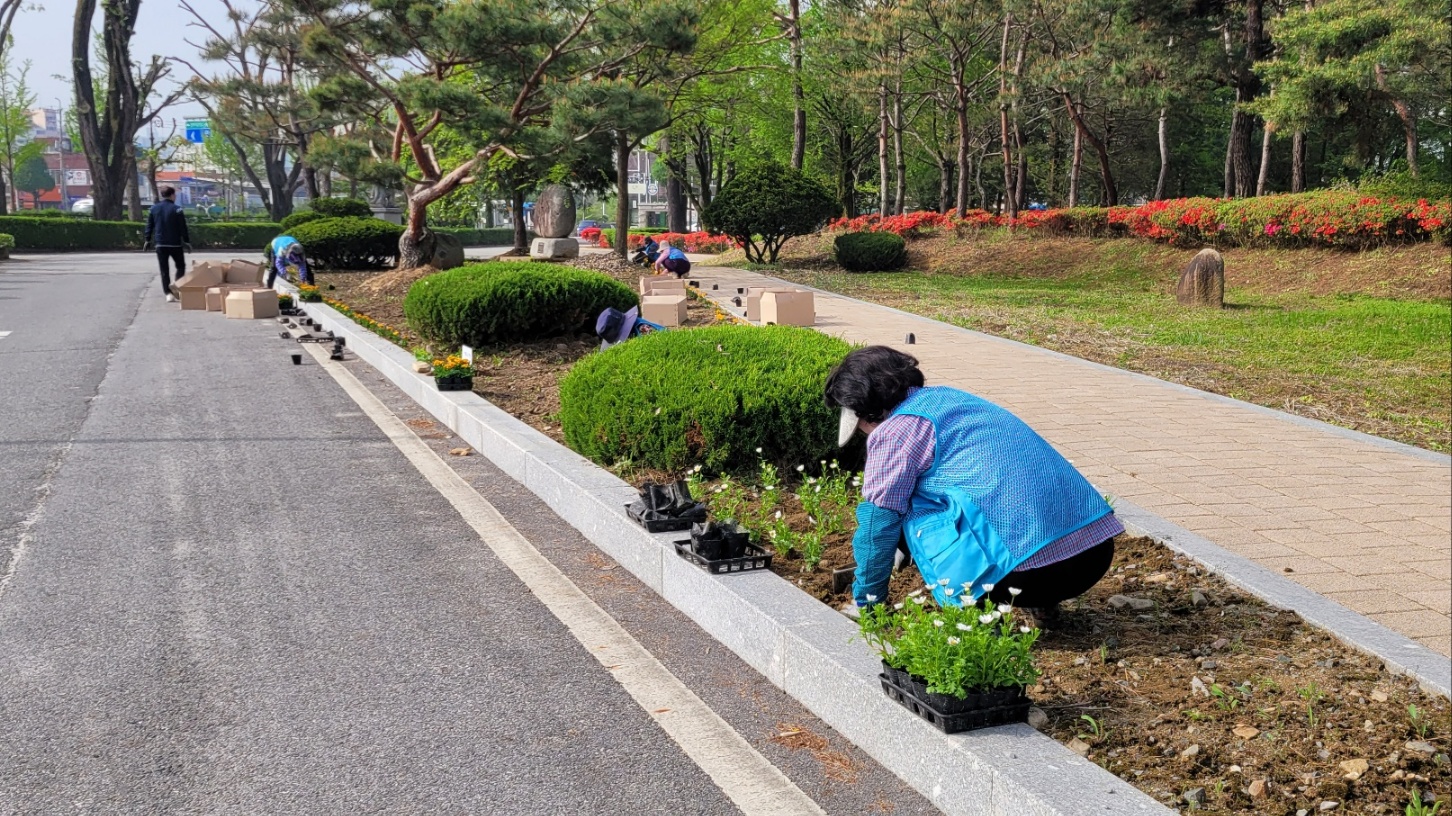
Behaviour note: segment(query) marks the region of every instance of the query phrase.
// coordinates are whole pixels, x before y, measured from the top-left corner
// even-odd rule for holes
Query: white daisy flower
[[[1021,589],[1014,587],[1012,587],[1007,590],[1011,596],[1016,597],[1022,593]]]
[[[938,584],[945,587],[949,585],[949,580],[946,578],[942,578],[938,580]]]
[[[916,597],[922,595],[924,591],[923,589],[918,589],[910,593],[911,596]]]
[[[1022,625],[1019,627],[1019,631],[1026,634],[1032,631],[1032,627],[1026,625]]]
[[[944,621],[940,619],[934,619],[933,622],[934,626],[940,628],[944,625]]]
[[[922,605],[925,603],[925,598],[921,597],[915,597],[911,598],[915,604]]]
[[[985,624],[989,624],[993,622],[994,616],[990,614],[985,614],[979,616],[980,623]]]
[[[960,622],[955,625],[957,629],[964,632],[971,631],[971,626],[964,623]]]
[[[799,465],[795,467],[798,472],[804,472],[805,467],[803,466],[805,465]]]
[[[950,596],[954,594],[955,590],[951,587],[945,587],[944,590],[945,595]]]
[[[999,604],[997,607],[997,611],[1001,614],[1009,614],[1012,610],[1012,606],[1008,604]]]
[[[899,602],[894,605],[894,609],[899,610],[904,608],[904,602]]]
[[[878,599],[877,595],[869,594],[865,596],[869,603],[876,602]]]
[[[958,638],[950,635],[947,639],[947,643],[950,645],[958,645],[962,641]]]
[[[985,593],[992,592],[996,584],[990,583],[983,583],[982,588]]]

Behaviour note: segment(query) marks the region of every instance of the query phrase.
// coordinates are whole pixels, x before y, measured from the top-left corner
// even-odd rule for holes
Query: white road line
[[[504,564],[509,567],[676,743],[747,816],[766,815],[825,814],[823,810],[682,683],[626,631],[545,558],[484,499],[426,445],[344,367],[331,362],[317,346],[308,345],[307,350],[442,496],[446,498]]]
[[[3,339],[9,336],[13,332],[9,331],[0,331],[0,339]]]

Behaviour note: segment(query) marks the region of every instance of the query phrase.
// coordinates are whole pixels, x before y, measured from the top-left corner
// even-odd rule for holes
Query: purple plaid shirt
[[[924,418],[910,415],[891,415],[868,436],[863,485],[863,498],[882,508],[906,515],[919,478],[933,466],[935,451],[935,433],[932,424]],[[1049,544],[1034,554],[1016,569],[1023,570],[1046,566],[1079,554],[1123,532],[1123,524],[1111,513],[1094,522]]]

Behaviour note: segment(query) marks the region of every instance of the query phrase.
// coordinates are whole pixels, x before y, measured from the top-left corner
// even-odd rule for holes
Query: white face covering
[[[851,409],[844,406],[841,410],[838,441],[839,447],[844,447],[850,440],[858,428],[859,419],[857,413]]]

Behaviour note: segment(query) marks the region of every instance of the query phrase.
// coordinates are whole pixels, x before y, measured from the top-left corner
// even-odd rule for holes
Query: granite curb
[[[683,534],[649,534],[625,516],[624,505],[636,498],[633,487],[471,392],[439,392],[429,377],[413,372],[413,356],[321,303],[299,304],[327,329],[344,338],[348,348],[499,468],[534,492],[565,521],[771,681],[947,813],[993,816],[1056,816],[1171,812],[1156,800],[1025,724],[947,736],[906,711],[880,691],[878,661],[859,640],[854,623],[774,574],[762,571],[718,578],[676,556],[672,541]],[[277,288],[292,292],[294,288],[280,281]]]

